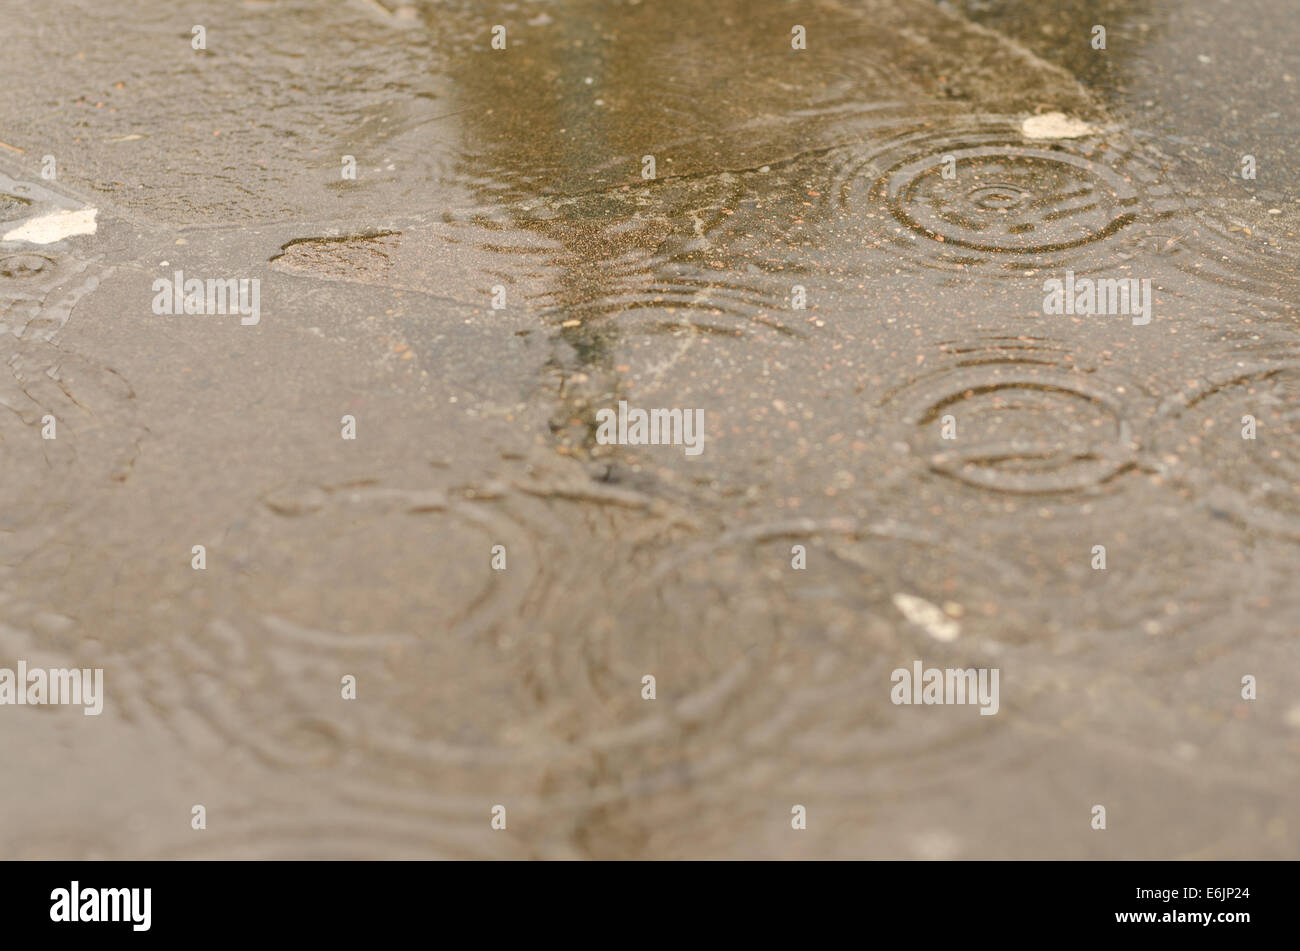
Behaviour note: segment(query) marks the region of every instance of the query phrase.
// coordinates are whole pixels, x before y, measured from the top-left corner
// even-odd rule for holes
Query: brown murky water
[[[0,237],[45,212],[97,208],[97,231],[48,244],[0,240],[0,665],[104,667],[105,711],[0,706],[0,854],[11,857],[1300,857],[1300,594],[1300,413],[1294,136],[1297,22],[1283,2],[1193,3],[1175,17],[1158,4],[855,2],[392,3],[243,2],[175,11],[144,2],[63,0],[6,17],[0,75],[11,94],[0,133]],[[891,703],[891,671],[924,665],[1000,669],[1000,711]],[[600,445],[596,412],[618,404],[704,409],[705,448]],[[261,318],[154,315],[152,281],[174,274],[261,281]],[[1066,275],[1150,281],[1152,319],[1043,313],[1044,283]],[[1029,138],[1024,120],[1056,111],[1091,126],[1072,138]],[[1088,46],[1093,24],[1109,26],[1106,51]],[[807,807],[807,830],[791,829],[791,805]],[[1244,153],[1258,159],[1256,180],[1237,174]],[[508,808],[506,831],[489,827],[494,804]],[[1090,828],[1094,804],[1107,806],[1107,830]],[[207,807],[207,829],[190,828],[192,805]]]

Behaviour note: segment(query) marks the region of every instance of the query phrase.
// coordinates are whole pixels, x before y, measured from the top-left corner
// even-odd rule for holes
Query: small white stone
[[[94,234],[97,228],[96,221],[97,208],[85,208],[76,210],[61,209],[29,219],[16,228],[6,233],[1,240],[10,241],[22,241],[35,244],[50,244],[71,236]]]
[[[1022,134],[1031,139],[1051,139],[1074,138],[1095,133],[1097,129],[1081,120],[1069,117],[1059,111],[1026,118],[1022,124]]]
[[[920,627],[937,640],[945,643],[955,641],[960,635],[960,626],[956,621],[952,620],[937,606],[921,598],[900,592],[893,595],[892,600],[895,605],[908,621]]]

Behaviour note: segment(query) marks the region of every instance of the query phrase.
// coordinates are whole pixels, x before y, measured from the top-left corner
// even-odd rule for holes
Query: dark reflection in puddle
[[[197,845],[167,831],[142,836],[145,850],[234,856],[787,856],[789,803],[811,801],[810,855],[1088,855],[1057,790],[1105,786],[1135,803],[1127,854],[1173,855],[1236,840],[1250,854],[1295,855],[1294,837],[1265,835],[1235,807],[1247,795],[1277,822],[1294,821],[1294,733],[1275,704],[1252,720],[1233,711],[1239,674],[1293,661],[1296,431],[1294,249],[1240,230],[1241,209],[1208,178],[1172,171],[1162,138],[1116,117],[1070,73],[928,2],[391,3],[325,5],[290,3],[276,20],[223,13],[230,42],[184,62],[146,55],[176,24],[142,7],[118,57],[92,49],[55,91],[126,76],[107,111],[85,112],[75,141],[44,113],[17,116],[18,131],[60,143],[80,193],[103,197],[110,247],[1,250],[0,449],[29,445],[47,409],[70,434],[14,466],[0,536],[6,643],[72,650],[92,634],[112,657],[123,759],[163,752],[157,815],[170,815],[196,769],[213,789],[244,794],[224,827]],[[191,273],[261,274],[274,315],[252,336],[212,323],[152,322],[132,309],[162,261]],[[889,701],[889,671],[917,660],[1004,670],[1002,712],[901,710]],[[595,412],[619,401],[705,410],[705,453],[596,443]],[[1151,281],[1154,319],[1043,313],[1043,281],[1066,273]],[[1022,121],[1055,110],[1092,126],[1074,139],[1029,139]],[[139,141],[180,141],[201,135],[164,168],[140,158]],[[509,798],[513,833],[491,838],[483,806]],[[1185,678],[1209,659],[1219,680],[1189,701]],[[48,44],[72,49],[76,35],[56,16]],[[355,675],[364,703],[339,699],[342,675]],[[210,546],[206,574],[186,564],[195,542]],[[1185,805],[1175,829],[1158,810],[1177,794]],[[26,829],[0,824],[0,843],[28,842]],[[1258,439],[1240,446],[1243,415],[1257,418]],[[338,438],[343,413],[358,421],[357,441]],[[1089,566],[1096,544],[1110,551],[1106,573]],[[660,684],[653,704],[639,692],[647,672]],[[493,25],[506,26],[508,49],[490,48]],[[340,178],[340,157],[356,158],[357,180]],[[794,24],[807,28],[808,49],[790,48]]]

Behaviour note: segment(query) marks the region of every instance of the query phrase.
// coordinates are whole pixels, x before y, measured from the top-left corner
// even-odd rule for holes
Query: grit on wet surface
[[[0,144],[0,665],[103,667],[106,709],[0,708],[0,855],[43,858],[228,857],[1300,857],[1300,593],[1300,386],[1293,160],[1280,145],[1296,128],[1297,20],[1282,1],[1254,0],[1245,15],[1198,0],[1173,17],[1158,3],[707,2],[250,2],[172,9],[141,1],[56,0],[37,11],[8,3],[0,75],[8,92]],[[618,405],[704,409],[704,451],[597,443],[597,411]],[[890,672],[925,666],[1000,669],[1000,708],[893,705]],[[260,280],[261,318],[154,314],[154,281],[174,275]],[[1066,276],[1150,281],[1150,319],[1044,313],[1044,281]],[[43,243],[10,237],[35,220],[87,220],[94,230]],[[1068,139],[1026,135],[1025,119],[1060,112],[1077,121]],[[1095,22],[1108,24],[1108,49],[1088,47]],[[791,829],[791,805],[807,806],[807,830]],[[508,829],[489,827],[494,804],[508,807]],[[1245,152],[1259,159],[1257,179],[1238,174]],[[1106,805],[1108,830],[1090,828],[1093,805]]]

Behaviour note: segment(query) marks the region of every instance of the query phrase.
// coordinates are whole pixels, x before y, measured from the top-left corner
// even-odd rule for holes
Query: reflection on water
[[[929,2],[574,3],[279,4],[275,16],[212,11],[207,56],[155,55],[152,46],[187,42],[148,4],[120,6],[136,29],[76,60],[50,95],[109,85],[74,133],[42,109],[20,109],[9,137],[53,142],[65,157],[67,202],[95,193],[105,223],[96,239],[40,250],[0,247],[3,492],[0,647],[104,665],[111,702],[95,738],[54,716],[6,740],[23,756],[54,742],[69,758],[15,780],[0,843],[27,854],[376,857],[1295,855],[1295,735],[1278,703],[1240,704],[1240,676],[1294,670],[1295,410],[1294,249],[1249,241],[1199,181],[1172,174],[1158,138],[1120,122],[1071,74]],[[261,278],[267,318],[256,335],[148,315],[148,279],[163,267]],[[705,409],[709,439],[702,457],[595,442],[595,411],[619,401]],[[118,806],[42,800],[36,791],[108,756],[151,769],[127,787],[138,821],[129,836],[66,835],[63,808],[100,820]],[[892,705],[889,671],[915,662],[1002,670],[1000,713]],[[1152,281],[1154,320],[1043,314],[1043,281],[1069,272]],[[1027,140],[1022,119],[1049,110],[1088,120],[1095,130],[1074,139]],[[1087,809],[1102,796],[1136,833],[1087,838]],[[939,638],[898,604],[928,604],[958,636]],[[43,54],[78,46],[62,15],[36,45]],[[221,820],[201,835],[174,821],[197,800]],[[59,417],[60,438],[35,455],[29,447],[45,413]],[[28,214],[13,189],[0,196],[0,218]],[[508,833],[489,829],[492,804],[508,805]],[[789,829],[790,804],[808,805],[808,830]],[[27,90],[27,53],[3,73]],[[203,573],[187,564],[195,543],[210,550]],[[1238,438],[1244,414],[1259,420],[1254,443]],[[175,143],[165,162],[135,142]],[[338,439],[343,414],[356,418],[358,439]],[[356,157],[357,180],[338,177],[343,155]],[[507,49],[490,47],[494,24],[507,26]]]

